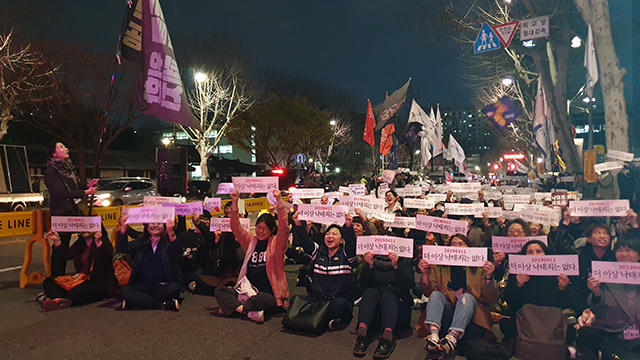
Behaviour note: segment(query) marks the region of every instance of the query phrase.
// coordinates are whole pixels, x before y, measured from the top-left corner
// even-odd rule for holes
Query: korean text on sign
[[[222,207],[221,204],[222,203],[221,198],[205,198],[204,201],[204,207],[207,211],[214,212],[216,213],[221,212]]]
[[[162,203],[162,206],[167,207],[171,207],[175,208],[175,214],[179,216],[190,216],[194,213],[203,214],[203,209],[202,202],[198,202],[178,203],[179,204],[173,203]]]
[[[393,222],[385,222],[385,226],[395,228],[406,228],[415,229],[416,225],[416,218],[414,217],[405,217],[395,216],[395,218]]]
[[[482,267],[487,261],[487,248],[449,247],[451,246],[429,246],[425,245],[421,248],[423,249],[422,259],[426,260],[430,264],[440,265],[461,266]]]
[[[62,232],[92,232],[101,231],[101,216],[81,217],[75,217],[55,216],[51,216],[51,229],[55,231]]]
[[[391,252],[397,253],[399,257],[413,258],[413,239],[387,236],[357,236],[356,255],[363,255],[368,252],[371,252],[377,255],[387,255]]]
[[[591,276],[603,283],[632,284],[640,285],[640,263],[613,262],[597,261],[592,261],[592,272]]]
[[[400,188],[396,188],[396,192],[398,196],[406,197],[411,196],[421,196],[423,192],[422,193],[422,188],[418,186],[406,186],[408,187]]]
[[[176,204],[181,202],[181,199],[178,197],[169,197],[149,196],[144,196],[143,200],[143,204],[146,206],[162,206],[163,203],[176,203]]]
[[[466,234],[468,229],[468,223],[465,221],[455,220],[418,214],[416,217],[416,229],[436,233],[453,235],[458,234]]]
[[[323,205],[303,204],[298,205],[299,220],[311,221],[313,222],[327,224],[343,224],[345,221],[345,216],[349,210],[348,206],[336,205]]]
[[[431,193],[427,195],[427,199],[430,200],[432,200],[436,202],[442,202],[446,201],[447,194],[439,194]]]
[[[421,199],[404,199],[404,206],[409,209],[430,209],[434,207],[435,207],[435,201],[433,200]]]
[[[579,264],[578,255],[549,255],[539,256],[517,255],[509,255],[509,269],[510,273],[515,274],[523,273],[528,275],[537,276],[556,276],[562,274],[570,276],[573,275],[579,275]]]
[[[474,215],[478,213],[482,213],[484,209],[484,205],[481,203],[466,204],[450,203],[445,203],[445,212],[446,212],[452,215]]]
[[[474,183],[452,183],[448,185],[449,189],[455,192],[463,192],[480,191],[481,189],[481,184],[476,182]]]
[[[221,183],[218,186],[216,194],[231,194],[235,189],[233,183]]]
[[[279,178],[275,176],[266,176],[262,177],[232,177],[233,184],[235,189],[242,193],[252,193],[256,192],[260,193],[264,193],[276,190],[278,190],[279,186]]]
[[[482,213],[476,213],[475,216],[477,218],[483,218],[482,214],[485,213],[487,214],[488,218],[497,218],[501,217],[503,212],[502,208],[498,207],[484,207]]]
[[[290,190],[290,194],[293,199],[310,199],[321,198],[325,195],[324,190],[325,189],[308,188],[306,189],[292,189]]]
[[[166,221],[175,217],[175,207],[170,207],[147,206],[143,207],[130,208],[128,212],[127,224],[152,223],[165,223]]]
[[[520,40],[524,41],[527,40],[549,36],[549,15],[545,16],[527,19],[520,21]]]
[[[223,232],[231,232],[230,222],[231,218],[210,218],[210,231],[214,232],[220,230]],[[241,227],[248,231],[250,230],[250,218],[239,218]]]
[[[547,243],[547,236],[538,236],[518,237],[496,236],[492,236],[492,250],[495,252],[499,251],[505,253],[519,253],[522,249],[523,245],[532,240],[538,240],[542,242],[546,245]]]
[[[359,196],[364,196],[366,193],[366,184],[349,184],[348,189],[349,187],[349,193],[350,195]]]
[[[590,201],[569,201],[569,207],[571,211],[571,216],[582,217],[613,216],[625,216],[630,207],[629,204],[629,200],[594,200]]]

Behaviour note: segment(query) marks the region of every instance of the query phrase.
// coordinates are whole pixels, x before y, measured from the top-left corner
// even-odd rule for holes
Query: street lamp
[[[571,41],[571,47],[574,48],[578,48],[580,47],[582,42],[580,38],[581,37],[575,36]]]
[[[161,140],[162,144],[165,144],[163,145],[167,146],[171,143],[171,139],[165,137],[166,138],[164,138]]]
[[[201,72],[197,72],[194,76],[194,80],[198,83],[201,83],[207,80],[207,75]]]
[[[336,121],[335,120],[331,120],[330,123],[331,126],[335,126],[336,125]]]
[[[502,80],[502,84],[505,86],[511,86],[513,83],[513,79],[509,77],[507,77]]]
[[[340,171],[340,168],[335,168],[335,172],[338,173],[340,173],[341,169]]]
[[[421,151],[420,150],[416,150],[415,152],[415,156],[416,155],[420,154]]]

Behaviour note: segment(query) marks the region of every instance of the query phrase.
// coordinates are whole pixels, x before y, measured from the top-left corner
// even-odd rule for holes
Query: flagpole
[[[593,123],[592,108],[593,110],[592,103],[592,99],[593,98],[589,97],[588,106],[587,105],[588,119],[588,124],[589,128],[588,137],[588,148],[589,150],[593,150]]]

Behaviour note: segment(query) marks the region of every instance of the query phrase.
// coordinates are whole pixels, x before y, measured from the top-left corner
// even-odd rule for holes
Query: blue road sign
[[[306,157],[304,153],[298,153],[295,157],[296,163],[300,165],[304,164],[306,160]]]
[[[488,51],[500,49],[500,41],[498,37],[492,28],[486,23],[484,23],[480,31],[474,44],[474,53],[480,53]]]

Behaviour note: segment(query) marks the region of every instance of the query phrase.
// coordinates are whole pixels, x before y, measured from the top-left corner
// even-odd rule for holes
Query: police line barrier
[[[0,213],[0,237],[32,234],[34,225],[32,221],[33,211],[26,211],[22,212],[8,212]],[[93,214],[102,218],[103,225],[108,227],[117,225],[121,212],[121,207],[136,207],[136,205],[124,205],[117,207],[93,207]],[[262,198],[244,199],[245,203],[245,208],[247,212],[253,212],[269,209],[269,203],[267,197]],[[222,209],[232,199],[224,199],[221,201]],[[214,213],[210,213],[214,216],[219,216],[223,215],[223,211]]]

